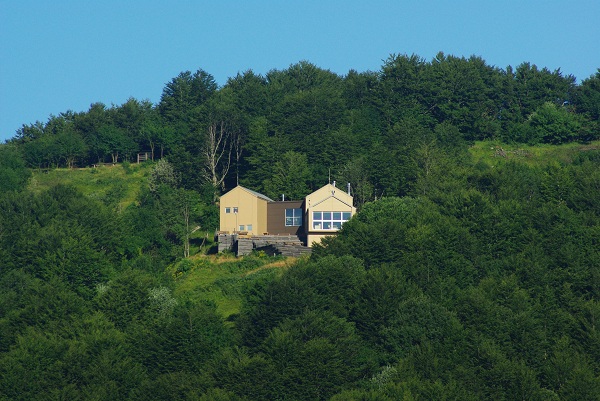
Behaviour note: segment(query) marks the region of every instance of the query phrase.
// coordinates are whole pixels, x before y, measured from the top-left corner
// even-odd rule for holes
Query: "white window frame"
[[[303,214],[302,208],[287,208],[289,209],[285,209],[284,216],[285,222],[285,226],[288,227],[298,227],[302,226],[302,222]],[[292,224],[288,224],[288,218],[292,219]],[[292,216],[288,216],[288,211],[292,211]],[[295,224],[295,223],[299,223],[300,224]]]
[[[340,230],[344,223],[351,218],[351,212],[333,211],[312,211],[312,230],[335,231]]]

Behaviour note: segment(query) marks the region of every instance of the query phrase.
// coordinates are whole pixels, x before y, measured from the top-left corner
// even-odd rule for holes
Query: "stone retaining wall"
[[[246,255],[250,254],[255,249],[262,249],[270,254],[296,257],[311,253],[312,249],[305,246],[303,242],[295,235],[267,235],[247,237],[239,236],[236,234],[218,234],[218,251],[221,252],[228,250],[235,252],[237,256]]]

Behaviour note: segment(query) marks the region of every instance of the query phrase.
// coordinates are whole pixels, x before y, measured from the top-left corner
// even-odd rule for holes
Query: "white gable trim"
[[[336,199],[346,205],[352,208],[353,206],[348,204],[348,203],[334,195],[331,195],[314,204],[309,206],[308,209],[315,207],[329,199],[332,198]]]

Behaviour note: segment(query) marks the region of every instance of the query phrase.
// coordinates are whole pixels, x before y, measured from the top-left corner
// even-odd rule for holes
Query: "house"
[[[353,198],[348,192],[336,187],[335,183],[326,185],[307,196],[303,200],[291,201],[275,201],[264,195],[241,186],[236,187],[221,197],[220,206],[220,232],[219,241],[230,241],[219,249],[228,249],[233,246],[238,237],[251,237],[255,239],[254,244],[262,243],[267,239],[272,242],[280,238],[282,242],[290,242],[292,238],[308,247],[320,241],[323,237],[333,235],[340,230],[344,222],[348,221],[355,213],[356,209],[353,205]],[[234,240],[231,235],[238,235]]]
[[[232,233],[246,233],[249,235],[259,235],[267,232],[267,203],[274,201],[268,197],[239,185],[223,195],[220,200],[220,231],[227,234]]]

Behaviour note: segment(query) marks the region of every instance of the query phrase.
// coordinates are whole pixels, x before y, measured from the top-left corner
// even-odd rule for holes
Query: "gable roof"
[[[353,207],[353,205],[348,203],[342,199],[341,199],[333,194],[332,194],[312,205],[310,206],[314,207],[322,203],[331,198],[333,198],[348,206]]]
[[[329,183],[318,189],[311,194],[307,195],[306,199],[312,198],[313,203],[310,205],[306,205],[309,207],[314,207],[327,200],[333,198],[353,208],[353,197],[341,189]],[[318,195],[325,196],[322,198],[313,199]]]
[[[244,187],[240,185],[238,185],[239,188],[246,191],[255,196],[261,199],[271,202],[273,202],[274,201],[265,195],[249,189]]]

